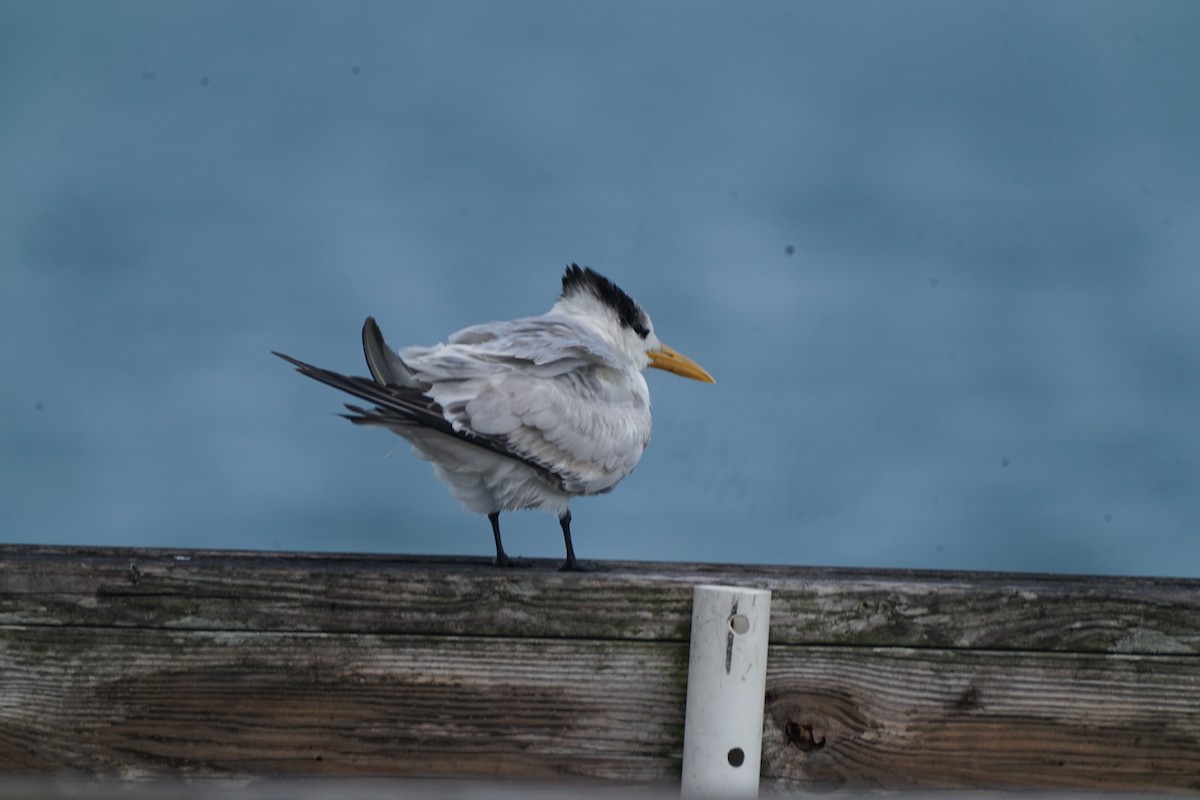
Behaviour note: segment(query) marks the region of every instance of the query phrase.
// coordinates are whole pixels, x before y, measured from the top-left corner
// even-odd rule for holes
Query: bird
[[[369,407],[346,403],[342,416],[356,425],[385,427],[408,441],[417,456],[432,463],[435,473],[467,510],[488,516],[494,538],[497,566],[513,565],[502,544],[499,513],[527,509],[544,509],[556,512],[567,551],[563,571],[581,570],[572,544],[570,500],[609,492],[635,469],[649,441],[652,427],[649,387],[642,372],[651,367],[710,384],[716,380],[698,364],[660,341],[645,310],[615,283],[590,268],[571,263],[563,273],[561,292],[549,311],[543,315],[469,326],[433,346],[408,346],[397,351],[387,344],[375,319],[368,316],[362,329],[362,344],[370,378],[352,376],[317,367],[277,351],[271,353],[293,365],[299,373],[366,401]]]

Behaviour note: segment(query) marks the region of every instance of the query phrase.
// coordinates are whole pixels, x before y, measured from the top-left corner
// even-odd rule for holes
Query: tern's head
[[[591,269],[572,264],[566,270],[562,279],[563,289],[555,308],[557,312],[587,321],[614,346],[626,354],[639,369],[653,367],[666,370],[682,376],[711,383],[716,382],[703,368],[683,355],[661,343],[655,334],[651,320],[642,307],[614,283]]]

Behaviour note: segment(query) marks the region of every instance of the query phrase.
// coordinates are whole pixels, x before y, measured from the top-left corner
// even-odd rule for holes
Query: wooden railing
[[[600,572],[563,574],[550,561],[501,570],[482,560],[416,557],[16,546],[0,546],[0,774],[64,772],[103,777],[372,775],[668,784],[679,781],[692,585],[708,582],[769,588],[773,591],[762,766],[763,787],[1029,787],[1120,790],[1200,790],[1200,580],[608,562]]]

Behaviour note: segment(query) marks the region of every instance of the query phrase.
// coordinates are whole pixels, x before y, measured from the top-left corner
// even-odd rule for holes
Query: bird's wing
[[[362,330],[362,339],[364,354],[370,372],[378,383],[414,388],[420,387],[420,382],[399,356],[386,342],[374,318],[368,316]]]
[[[562,477],[533,459],[525,458],[511,449],[502,439],[475,434],[467,430],[459,430],[446,418],[440,406],[419,388],[385,385],[364,377],[349,376],[315,366],[273,350],[273,354],[290,363],[302,374],[360,398],[374,405],[372,410],[349,404],[345,407],[352,413],[341,415],[353,423],[399,427],[417,425],[440,432],[499,455],[520,461],[539,472],[551,484],[564,488]]]
[[[471,326],[450,336],[446,342],[432,347],[408,347],[401,351],[402,359],[427,381],[477,376],[481,371],[488,371],[487,365],[508,366],[513,369],[542,376],[554,376],[587,363],[619,365],[618,356],[609,345],[573,321],[543,316]]]
[[[455,430],[501,442],[517,459],[535,462],[556,475],[570,493],[593,494],[607,491],[634,469],[650,437],[649,393],[640,372],[625,365],[610,347],[573,322],[542,317],[471,327],[453,336],[447,343],[431,348],[406,348],[402,359],[428,387],[427,392]]]

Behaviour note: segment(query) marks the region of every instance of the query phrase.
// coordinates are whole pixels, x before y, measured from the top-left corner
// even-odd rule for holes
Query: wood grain
[[[1083,788],[1109,791],[1153,788],[1200,791],[1200,667],[1194,658],[923,650],[903,651],[773,647],[769,654],[769,674],[764,731],[764,777],[789,786],[844,785],[895,788]]]
[[[676,644],[505,640],[337,634],[269,634],[145,631],[84,628],[5,630],[0,645],[5,680],[0,707],[0,769],[23,771],[71,769],[102,776],[340,774],[546,779],[670,780],[681,758],[683,687],[680,664],[686,668],[686,647]]]
[[[0,624],[72,624],[154,628],[563,637],[688,641],[692,585],[705,582],[768,588],[773,592],[771,636],[773,643],[1044,650],[1068,652],[1200,654],[1200,580],[986,573],[883,571],[818,568],[605,562],[597,573],[559,574],[556,561],[534,561],[525,569],[500,569],[482,559],[29,547],[0,545]]]
[[[370,776],[677,783],[680,770],[691,585],[719,581],[774,590],[762,767],[764,786],[778,789],[1019,788],[1200,791],[1200,581],[623,563],[586,575],[562,575],[547,561],[519,570],[498,570],[476,560],[0,546],[0,774],[76,773],[101,777]]]

